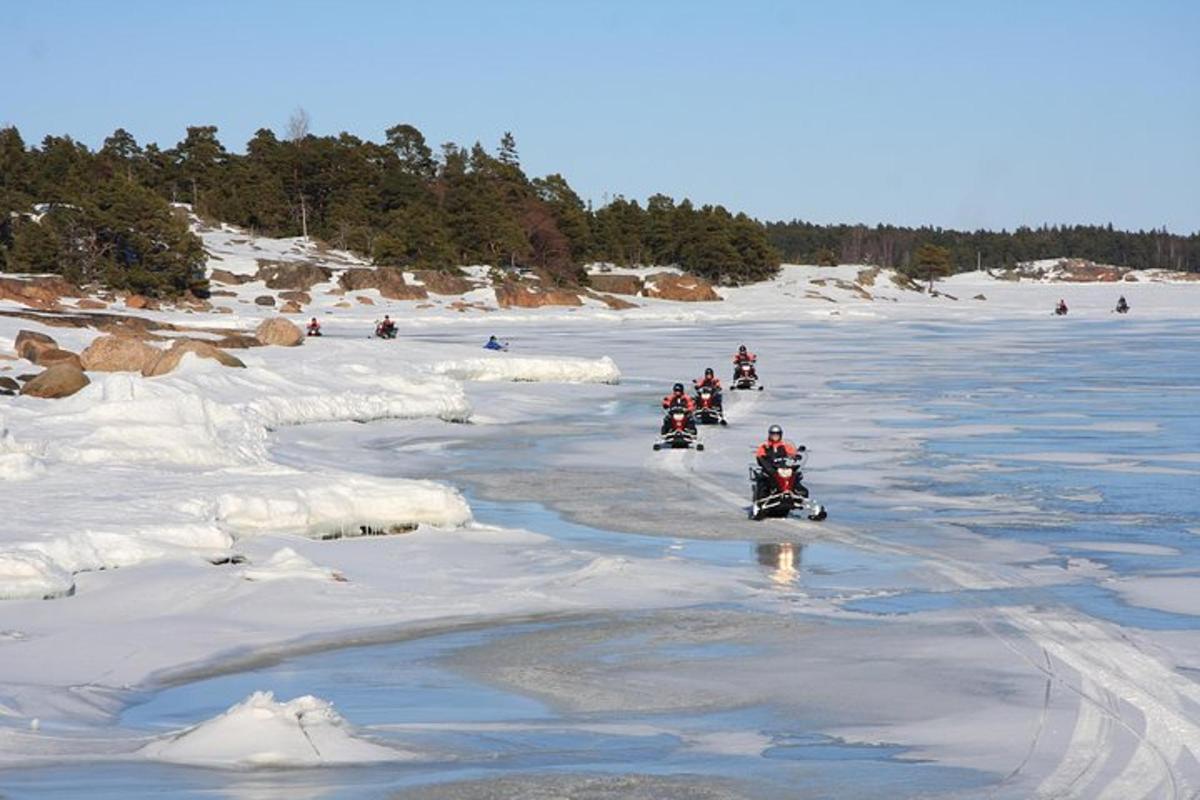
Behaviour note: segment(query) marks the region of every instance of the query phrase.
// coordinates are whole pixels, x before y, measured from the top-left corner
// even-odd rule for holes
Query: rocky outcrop
[[[79,355],[71,351],[55,347],[39,351],[34,362],[40,366],[47,367],[63,363],[78,365],[82,370],[82,366]]]
[[[221,350],[209,342],[190,339],[177,340],[171,348],[161,353],[155,361],[142,370],[142,374],[147,377],[154,377],[164,375],[174,371],[178,366],[186,354],[191,353],[198,357],[215,360],[226,367],[244,367],[244,363],[239,359]]]
[[[601,301],[609,308],[615,310],[623,310],[637,308],[638,305],[629,301],[610,294],[604,294],[592,291],[588,291],[588,296],[593,299]]]
[[[303,307],[294,301],[286,301],[280,309],[280,312],[284,314],[299,314],[303,312]]]
[[[127,308],[137,310],[156,310],[159,306],[156,301],[143,295],[138,294],[134,294],[125,298],[124,304]]]
[[[20,278],[0,277],[0,300],[11,300],[33,308],[48,310],[57,308],[62,297],[79,297],[81,293],[78,287],[66,280],[55,275],[29,278]]]
[[[5,376],[0,376],[0,394],[7,395],[13,395],[20,391],[21,384],[12,378]]]
[[[681,275],[670,273],[655,273],[646,279],[644,292],[647,297],[682,302],[709,302],[722,300],[708,281],[693,275]]]
[[[635,275],[594,274],[588,277],[592,288],[599,292],[614,294],[637,296],[642,292],[644,287],[642,279]]]
[[[413,270],[413,277],[420,282],[427,292],[442,295],[460,295],[470,291],[475,288],[474,284],[460,273],[436,270]]]
[[[291,322],[280,317],[276,317],[262,322],[255,331],[256,338],[264,344],[279,346],[298,346],[304,342],[305,337],[301,329]]]
[[[274,307],[276,302],[274,296],[265,295],[254,297],[254,303],[261,306]]]
[[[278,294],[279,299],[295,303],[299,305],[306,305],[311,303],[312,299],[310,294],[303,291],[293,290],[291,291],[283,291]]]
[[[74,394],[89,384],[89,380],[77,363],[63,362],[50,367],[24,384],[19,391],[21,395],[45,398],[63,398]]]
[[[521,282],[496,285],[494,289],[498,305],[502,308],[535,308],[547,306],[581,306],[582,301],[577,293],[563,289],[543,287],[534,283]]]
[[[117,371],[142,372],[154,363],[161,355],[160,350],[135,337],[124,335],[105,335],[97,338],[79,355],[83,367],[90,371],[116,372]]]
[[[420,300],[429,297],[425,287],[408,284],[404,278],[403,271],[397,268],[380,267],[375,269],[359,268],[351,268],[343,272],[339,280],[341,287],[347,291],[360,291],[372,289],[378,290],[383,298],[397,300]]]
[[[258,260],[259,268],[256,274],[256,279],[263,280],[268,288],[279,290],[288,290],[309,291],[314,285],[331,280],[332,270],[305,262],[291,262]]]
[[[100,310],[105,309],[109,306],[105,302],[91,298],[82,298],[76,304],[77,308],[85,310]]]

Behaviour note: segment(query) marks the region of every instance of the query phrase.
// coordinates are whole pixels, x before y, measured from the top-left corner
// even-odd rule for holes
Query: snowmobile
[[[1060,316],[1064,316],[1068,314],[1068,308],[1064,301],[1060,301],[1058,305],[1055,307],[1054,314]]]
[[[1126,314],[1130,311],[1130,307],[1125,299],[1122,296],[1119,300],[1115,308],[1115,312],[1119,314]]]
[[[682,406],[673,406],[668,410],[664,422],[665,433],[660,433],[660,440],[652,445],[655,451],[666,449],[686,449],[693,448],[699,451],[704,450],[704,445],[699,440],[694,421],[688,409]]]
[[[394,323],[389,324],[381,322],[376,325],[375,331],[374,335],[379,338],[386,339],[395,339],[397,335],[398,331]]]
[[[773,460],[773,470],[769,474],[756,464],[750,467],[750,478],[752,489],[752,500],[749,515],[752,520],[760,520],[769,517],[779,518],[786,517],[796,510],[805,512],[810,520],[819,521],[826,519],[827,512],[824,506],[811,499],[808,490],[801,482],[803,476],[802,469],[807,459],[807,449],[803,446],[798,446],[797,455],[777,458]]]
[[[722,409],[717,403],[717,396],[713,387],[704,385],[696,388],[694,420],[699,424],[713,424],[728,425]]]
[[[758,384],[758,379],[753,361],[745,360],[738,362],[735,366],[735,371],[733,380],[731,385],[731,389],[736,390],[755,390],[762,391],[763,387]]]
[[[306,335],[310,337],[319,337],[323,335],[319,324],[314,318],[306,327]]]

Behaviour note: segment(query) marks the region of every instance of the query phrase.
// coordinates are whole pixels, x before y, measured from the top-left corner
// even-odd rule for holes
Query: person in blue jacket
[[[484,349],[504,351],[508,350],[508,344],[499,341],[496,336],[492,335],[484,345]]]

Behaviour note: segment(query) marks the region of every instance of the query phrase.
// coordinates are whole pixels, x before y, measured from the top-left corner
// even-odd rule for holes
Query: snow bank
[[[62,568],[46,555],[31,549],[14,548],[0,551],[0,599],[46,599],[71,595],[74,591],[74,581],[70,572]]]
[[[471,520],[470,508],[460,494],[448,486],[424,480],[380,479],[363,476],[336,477],[304,475],[296,477],[308,485],[294,486],[284,483],[261,488],[249,488],[221,494],[215,502],[215,519],[227,529],[242,536],[268,532],[294,532],[317,537],[357,536],[365,533],[388,532],[418,525],[459,526]]]
[[[285,547],[277,551],[261,564],[245,568],[242,572],[243,578],[253,581],[270,581],[292,579],[302,579],[324,581],[345,579],[341,574],[329,568],[319,566],[290,547]]]
[[[328,701],[306,695],[283,703],[276,701],[271,692],[255,692],[245,700],[212,719],[144,747],[140,753],[150,759],[173,763],[226,768],[287,767],[369,763],[411,758],[411,754],[358,737]]]
[[[617,384],[620,380],[620,372],[614,361],[606,356],[599,359],[590,359],[559,357],[537,357],[517,356],[501,353],[491,356],[434,362],[428,366],[433,373],[470,381],[525,381],[536,382]]]

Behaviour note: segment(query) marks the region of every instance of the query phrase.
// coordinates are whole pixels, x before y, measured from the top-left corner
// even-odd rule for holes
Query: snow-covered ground
[[[326,334],[301,346],[237,349],[241,370],[190,356],[168,376],[91,372],[92,384],[65,400],[0,396],[0,767],[63,762],[290,768],[398,761],[439,764],[447,746],[433,724],[367,725],[306,689],[285,697],[268,678],[169,729],[127,730],[117,720],[145,692],[334,647],[550,621],[464,650],[454,668],[556,709],[555,724],[597,736],[678,737],[686,757],[667,772],[746,771],[745,758],[762,761],[764,779],[785,781],[800,730],[831,747],[893,747],[949,770],[920,779],[887,754],[877,774],[928,791],[1028,796],[1184,797],[1200,786],[1195,588],[1200,556],[1181,526],[1199,530],[1195,500],[1177,499],[1198,474],[1200,444],[1188,416],[1200,283],[1141,280],[1117,285],[1010,282],[975,273],[940,281],[935,298],[858,267],[789,267],[774,282],[723,291],[723,302],[690,304],[635,298],[638,308],[617,312],[590,301],[576,309],[495,310],[491,289],[476,289],[465,312],[448,297],[402,302],[318,284],[304,315],[321,318]],[[758,351],[769,390],[728,400],[733,426],[705,433],[705,454],[651,453],[658,396],[712,364],[721,376],[740,341]],[[745,468],[763,426],[776,419],[814,450],[810,484],[832,509],[827,525],[744,520]],[[354,257],[220,229],[203,234],[219,268],[250,276],[261,258],[361,267]],[[251,281],[213,300],[230,314],[113,309],[195,329],[190,335],[216,340],[224,329],[249,332],[274,310],[252,303],[266,288]],[[18,330],[36,330],[79,353],[98,333],[0,314],[0,377],[38,371],[11,353]],[[372,322],[387,312],[402,326],[397,342],[369,338]],[[871,797],[826,761],[817,772]],[[479,347],[490,333],[512,342],[507,354]],[[1134,307],[1128,318],[1109,312],[1119,293]],[[1066,320],[1048,313],[1060,296],[1073,308]],[[625,716],[664,715],[641,730]],[[1113,597],[1157,618],[1115,610]],[[702,718],[695,709],[725,709],[731,717]],[[765,718],[736,717],[746,708],[771,709]]]

